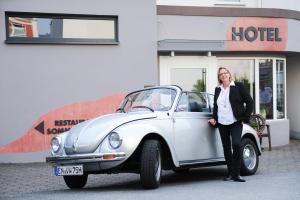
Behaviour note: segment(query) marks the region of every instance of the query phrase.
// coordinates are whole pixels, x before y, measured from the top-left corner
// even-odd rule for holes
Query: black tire
[[[160,182],[161,178],[162,165],[161,156],[161,148],[160,143],[156,140],[146,140],[143,145],[141,156],[140,165],[140,177],[142,186],[146,189],[153,189],[159,187]]]
[[[252,175],[256,173],[259,163],[259,159],[257,147],[252,140],[248,138],[243,138],[241,144],[241,159],[242,157],[241,166],[241,174],[245,176]]]
[[[180,174],[182,174],[189,173],[190,169],[189,168],[185,168],[181,169],[182,168],[176,168],[178,169],[173,169],[174,172]]]
[[[86,184],[88,176],[86,173],[85,175],[77,176],[64,176],[64,180],[67,186],[71,189],[76,189],[83,188]]]

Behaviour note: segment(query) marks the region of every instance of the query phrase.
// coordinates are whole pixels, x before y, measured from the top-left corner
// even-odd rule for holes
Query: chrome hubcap
[[[255,168],[257,160],[256,158],[256,154],[255,150],[253,146],[249,144],[248,144],[244,147],[243,152],[243,161],[245,165],[249,170],[253,170]]]
[[[159,149],[157,149],[157,154],[155,167],[156,171],[155,176],[156,177],[156,181],[159,181],[160,180],[161,172],[161,157]]]

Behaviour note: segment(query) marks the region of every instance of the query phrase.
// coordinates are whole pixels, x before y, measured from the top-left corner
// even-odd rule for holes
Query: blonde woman
[[[240,175],[241,161],[241,154],[240,147],[242,130],[243,126],[243,122],[247,123],[252,112],[254,103],[249,93],[243,84],[239,82],[233,81],[229,70],[223,66],[218,69],[218,76],[219,86],[215,87],[214,101],[213,118],[208,121],[211,125],[218,127],[220,134],[222,142],[224,154],[228,170],[227,174],[223,180],[226,181],[232,180],[238,182],[246,182]]]

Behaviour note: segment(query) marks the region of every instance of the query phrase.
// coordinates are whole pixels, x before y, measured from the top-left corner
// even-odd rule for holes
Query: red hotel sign
[[[238,17],[228,29],[227,32],[227,50],[232,51],[283,51],[286,49],[287,35],[288,30],[287,19],[279,18],[270,18],[248,17]]]

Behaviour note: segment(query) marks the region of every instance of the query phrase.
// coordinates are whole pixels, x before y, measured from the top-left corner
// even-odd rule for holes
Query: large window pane
[[[242,82],[246,87],[250,93],[253,98],[255,97],[255,93],[254,74],[254,60],[250,59],[219,59],[218,62],[218,66],[221,67],[226,67],[231,73],[233,80],[240,82]]]
[[[7,33],[7,43],[47,43],[62,43],[66,42],[75,43],[110,43],[117,42],[117,16],[100,16],[78,15],[66,15],[52,14],[24,13],[6,12],[6,21],[8,30]]]
[[[259,84],[260,88],[259,92],[260,98],[260,114],[261,114],[267,119],[273,119],[273,60],[271,59],[263,59],[259,60]]]
[[[277,84],[276,82],[277,90],[277,119],[285,118],[285,78],[284,61],[282,60],[276,60],[276,76]]]

